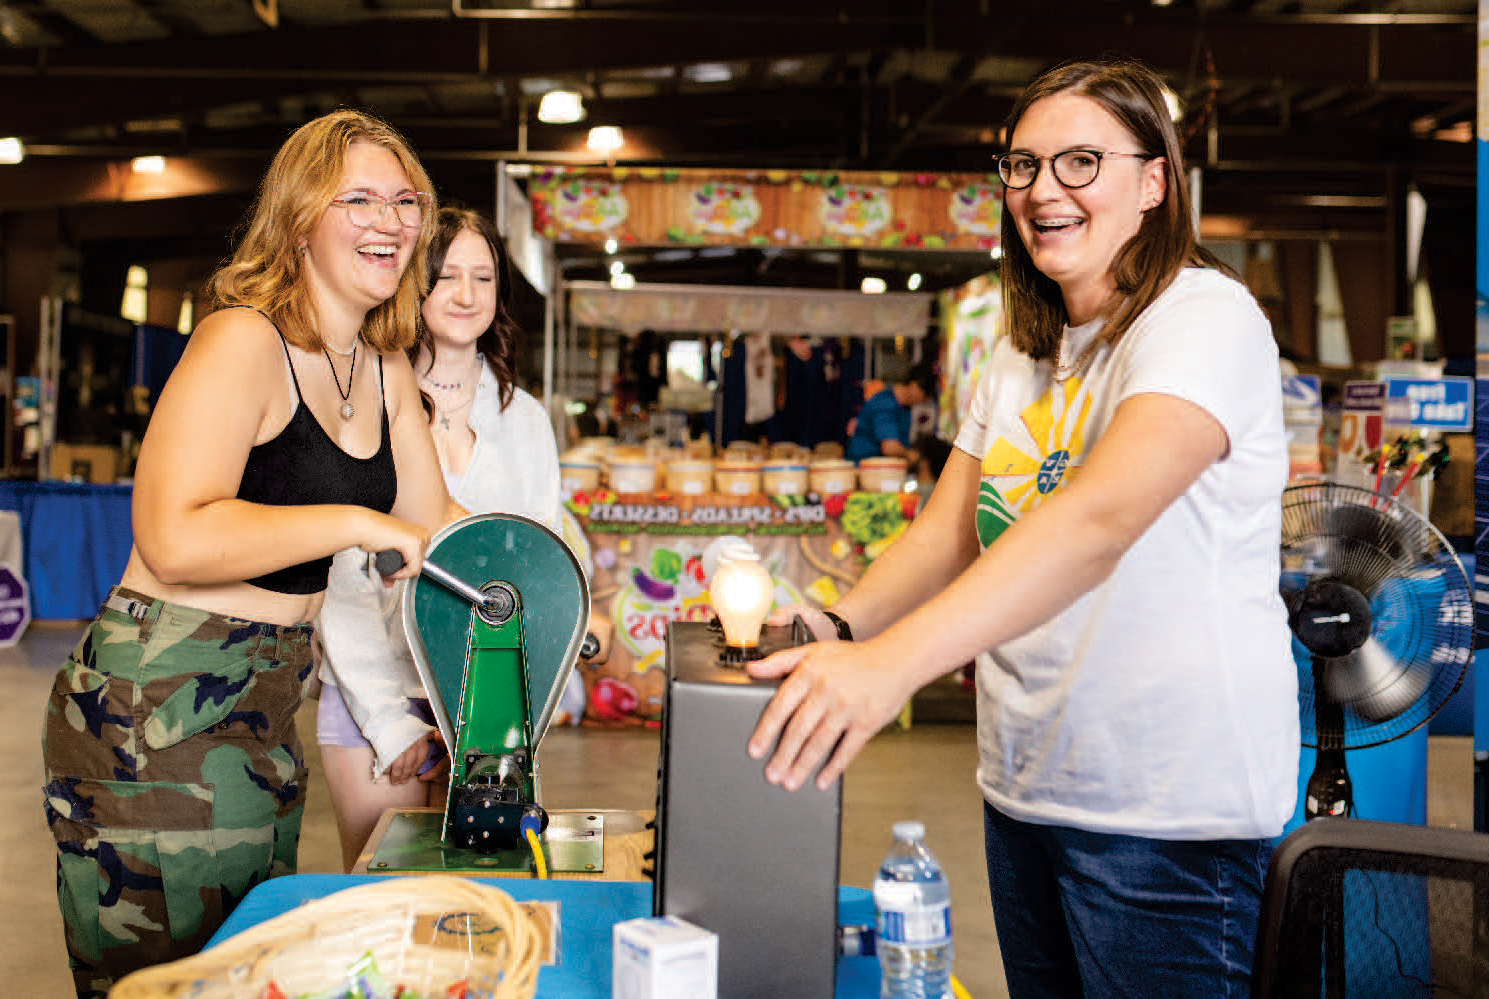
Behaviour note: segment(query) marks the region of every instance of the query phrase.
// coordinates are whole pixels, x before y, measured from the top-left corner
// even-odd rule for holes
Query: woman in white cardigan
[[[410,357],[430,416],[430,429],[456,515],[499,512],[525,516],[559,531],[560,483],[557,451],[551,425],[541,403],[515,384],[518,328],[510,313],[510,269],[506,248],[487,218],[468,210],[442,209],[429,256],[429,292],[422,309],[424,329]],[[318,712],[318,736],[347,870],[353,866],[386,808],[442,807],[447,771],[437,730],[403,634],[397,589],[386,588],[362,551],[347,551],[336,557],[319,626],[324,653],[323,686]]]

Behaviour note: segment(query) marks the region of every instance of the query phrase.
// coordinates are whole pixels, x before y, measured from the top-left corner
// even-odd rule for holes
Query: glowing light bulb
[[[759,638],[764,621],[773,603],[774,584],[770,574],[761,563],[757,554],[749,549],[734,548],[722,555],[710,584],[710,601],[724,631],[725,645],[724,661],[739,663],[760,657]]]

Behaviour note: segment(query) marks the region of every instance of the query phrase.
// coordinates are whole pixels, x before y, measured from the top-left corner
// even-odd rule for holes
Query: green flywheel
[[[572,551],[559,536],[535,520],[508,514],[479,514],[451,523],[432,537],[425,560],[481,592],[503,584],[517,594],[520,608],[528,702],[536,716],[530,719],[534,752],[547,728],[581,648],[588,625],[589,597],[586,576]],[[474,622],[472,603],[425,573],[409,581],[403,604],[404,625],[415,662],[430,697],[437,721],[448,747],[460,745],[458,727]]]

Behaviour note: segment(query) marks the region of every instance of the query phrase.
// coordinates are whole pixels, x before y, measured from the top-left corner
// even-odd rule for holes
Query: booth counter
[[[708,493],[680,496],[664,493],[621,493],[601,489],[574,493],[566,505],[575,522],[567,537],[591,575],[592,610],[614,621],[615,637],[608,663],[582,670],[586,689],[585,719],[595,723],[653,723],[661,717],[664,682],[663,646],[668,622],[712,618],[706,586],[719,552],[727,543],[741,538],[755,550],[775,581],[775,605],[795,603],[828,606],[858,579],[866,565],[903,532],[916,509],[917,495],[903,492],[855,492],[824,496]]]
[[[606,999],[612,995],[611,985],[614,923],[652,915],[652,885],[640,882],[566,881],[517,879],[502,881],[499,886],[519,902],[551,903],[556,908],[559,920],[557,961],[538,970],[536,999]],[[340,890],[381,880],[367,875],[300,874],[270,879],[253,888],[207,945],[216,946],[261,923]],[[871,999],[880,993],[878,961],[872,956],[838,956],[834,994],[837,999]],[[873,901],[869,889],[845,886],[838,891],[838,924],[847,927],[860,927],[874,923]]]

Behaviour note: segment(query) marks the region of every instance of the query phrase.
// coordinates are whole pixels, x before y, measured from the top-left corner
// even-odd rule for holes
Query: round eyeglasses
[[[1157,158],[1154,154],[1096,150],[1077,148],[1063,151],[1052,156],[1045,157],[1019,152],[1005,154],[997,158],[998,173],[1008,189],[1021,190],[1030,187],[1038,177],[1043,161],[1048,160],[1051,164],[1055,179],[1067,189],[1078,189],[1088,186],[1097,179],[1103,158],[1109,156],[1137,158],[1146,161]]]
[[[370,193],[358,193],[335,199],[330,203],[343,207],[352,225],[358,228],[372,228],[381,224],[386,215],[387,210],[391,208],[399,225],[404,228],[418,228],[422,223],[424,214],[432,201],[431,195],[423,192],[408,192],[390,200]]]

